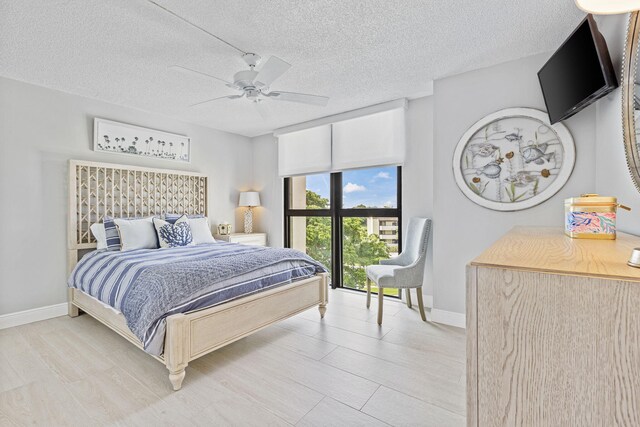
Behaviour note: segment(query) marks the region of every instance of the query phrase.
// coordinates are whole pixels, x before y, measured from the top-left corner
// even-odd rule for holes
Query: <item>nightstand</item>
[[[215,239],[225,241],[231,243],[236,243],[249,245],[262,246],[266,246],[267,242],[267,237],[266,233],[234,233],[227,235],[214,235]]]

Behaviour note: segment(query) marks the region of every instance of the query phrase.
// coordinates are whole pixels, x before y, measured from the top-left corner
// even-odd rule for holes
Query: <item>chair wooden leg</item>
[[[370,308],[371,298],[371,281],[368,277],[366,280],[367,295],[366,302],[366,306],[368,310]]]
[[[411,309],[412,308],[412,304],[410,292],[410,288],[406,288],[406,301],[407,307]]]
[[[383,301],[384,289],[380,287],[378,289],[378,315],[377,322],[380,326],[382,324],[383,308]]]
[[[420,313],[422,320],[426,322],[427,321],[424,307],[422,291],[422,287],[417,287],[419,288],[416,288],[418,304]]]

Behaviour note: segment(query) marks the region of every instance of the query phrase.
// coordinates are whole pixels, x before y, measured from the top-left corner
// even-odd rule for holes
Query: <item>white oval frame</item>
[[[568,129],[561,123],[550,125],[547,113],[540,110],[529,108],[507,108],[490,114],[481,119],[471,126],[461,137],[456,147],[453,158],[453,171],[456,183],[464,195],[474,203],[489,209],[505,212],[516,211],[530,208],[542,203],[555,195],[566,183],[571,175],[575,165],[575,148],[574,141]],[[542,193],[520,202],[498,202],[485,199],[479,196],[468,187],[460,168],[463,151],[471,137],[481,129],[494,121],[514,117],[523,117],[535,119],[546,125],[556,133],[564,151],[563,156],[563,167],[554,181]]]

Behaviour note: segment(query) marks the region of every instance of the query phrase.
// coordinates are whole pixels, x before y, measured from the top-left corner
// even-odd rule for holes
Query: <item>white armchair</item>
[[[375,283],[378,288],[378,324],[382,325],[383,305],[384,288],[407,289],[406,299],[407,305],[411,308],[410,288],[416,288],[418,304],[422,320],[426,321],[422,292],[426,254],[431,226],[431,220],[426,218],[411,218],[408,226],[404,248],[398,257],[386,260],[381,260],[379,265],[367,266],[365,270],[367,277],[367,308],[370,308],[371,296],[371,282]]]

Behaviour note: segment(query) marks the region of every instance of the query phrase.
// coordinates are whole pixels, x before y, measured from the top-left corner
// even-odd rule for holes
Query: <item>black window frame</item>
[[[291,247],[291,217],[327,217],[331,219],[331,251],[332,255],[331,288],[343,288],[342,265],[342,236],[343,232],[342,223],[342,218],[357,217],[397,218],[398,224],[398,254],[402,249],[402,167],[397,165],[397,202],[395,208],[343,208],[343,191],[342,172],[335,172],[330,174],[330,209],[291,209],[291,177],[284,178],[284,243],[286,247]]]

